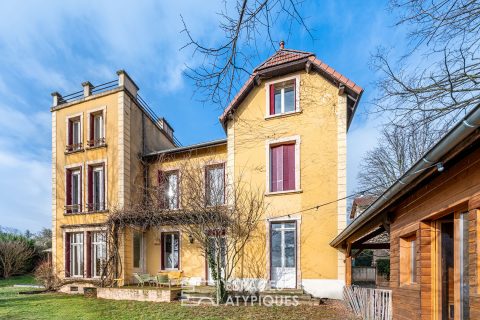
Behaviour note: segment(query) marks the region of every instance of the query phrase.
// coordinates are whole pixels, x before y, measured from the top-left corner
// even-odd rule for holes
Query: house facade
[[[219,118],[227,136],[223,139],[182,147],[175,138],[173,129],[164,118],[157,118],[139,95],[137,84],[123,71],[118,72],[119,79],[96,87],[84,82],[82,91],[66,97],[55,92],[52,110],[53,240],[53,259],[56,272],[63,280],[86,281],[98,279],[100,267],[106,258],[105,221],[114,210],[141,201],[143,187],[165,184],[167,203],[174,208],[181,205],[182,193],[189,191],[181,183],[181,164],[188,158],[204,162],[206,187],[212,181],[227,186],[231,185],[241,176],[252,189],[261,190],[265,205],[265,212],[260,222],[257,234],[247,245],[234,277],[238,279],[260,280],[285,288],[300,288],[319,297],[340,298],[345,278],[344,255],[329,246],[329,241],[346,227],[346,202],[342,200],[325,207],[314,209],[316,204],[346,197],[346,134],[363,89],[315,57],[312,53],[282,48],[255,69],[250,77]],[[150,229],[128,228],[122,230],[119,248],[122,264],[120,277],[127,283],[133,283],[133,272],[155,274],[161,271],[180,270],[184,278],[193,283],[208,282],[210,277],[203,249],[173,225]]]
[[[388,189],[331,242],[332,246],[346,254],[346,285],[351,284],[351,266],[352,256],[365,249],[390,249],[390,278],[389,287],[392,293],[393,319],[480,319],[479,273],[480,187],[480,106],[476,106],[461,121],[403,176]],[[386,231],[390,232],[389,240],[382,243],[373,243],[369,240]]]

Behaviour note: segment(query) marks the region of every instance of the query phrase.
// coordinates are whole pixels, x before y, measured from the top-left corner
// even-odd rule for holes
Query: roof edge
[[[160,155],[168,154],[172,154],[184,152],[194,150],[217,146],[222,145],[227,143],[227,139],[225,138],[223,139],[219,139],[191,145],[175,148],[173,148],[157,151],[152,152],[142,155],[142,158],[147,159]]]

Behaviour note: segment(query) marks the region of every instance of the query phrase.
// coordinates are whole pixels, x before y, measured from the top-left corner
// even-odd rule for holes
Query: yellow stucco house
[[[312,53],[282,48],[255,69],[248,80],[220,117],[227,138],[188,146],[181,146],[175,138],[173,129],[165,119],[157,117],[138,94],[139,88],[125,71],[118,71],[118,80],[95,86],[87,82],[83,83],[83,90],[67,96],[53,93],[52,120],[52,177],[53,257],[55,271],[60,278],[79,282],[97,279],[106,256],[105,222],[110,211],[128,205],[140,197],[141,185],[158,183],[159,173],[166,177],[169,206],[179,206],[182,195],[179,166],[185,154],[205,162],[205,177],[220,179],[227,185],[240,174],[254,187],[262,189],[266,208],[257,237],[249,243],[251,257],[242,260],[235,278],[264,281],[287,288],[303,289],[317,297],[340,298],[345,278],[344,256],[328,245],[346,226],[346,201],[342,200],[315,210],[316,204],[346,197],[346,137],[348,128],[363,91],[360,87],[315,57]],[[181,270],[184,277],[193,282],[208,281],[210,276],[207,263],[197,243],[189,241],[189,236],[169,225],[154,230],[130,228],[123,232],[120,241],[120,253],[122,257],[121,278],[127,283],[135,282],[132,276],[134,272],[154,274],[164,270]]]

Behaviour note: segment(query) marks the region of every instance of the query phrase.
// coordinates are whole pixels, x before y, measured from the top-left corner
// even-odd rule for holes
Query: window
[[[162,233],[162,270],[176,269],[180,268],[179,267],[179,232],[173,232],[171,233]]]
[[[179,184],[178,171],[174,170],[176,171],[159,172],[160,196],[162,203],[162,207],[170,209],[179,209]]]
[[[106,236],[105,232],[92,232],[91,243],[91,250],[93,258],[91,262],[91,269],[94,277],[101,277],[103,269],[106,263],[107,254],[106,249]]]
[[[101,110],[100,112],[92,113],[90,115],[90,128],[89,126],[90,131],[88,145],[91,147],[103,146],[105,144],[104,129],[104,118],[103,113]]]
[[[89,183],[88,192],[88,211],[100,211],[105,210],[105,166],[103,165],[91,166],[88,167],[88,179]]]
[[[417,282],[416,257],[417,250],[418,246],[417,240],[415,236],[406,237],[400,238],[400,284],[413,284]]]
[[[66,151],[69,152],[80,150],[82,149],[81,128],[81,121],[80,117],[76,117],[74,118],[68,119],[68,142],[67,146]]]
[[[79,168],[77,169],[68,169],[66,176],[66,213],[76,213],[81,212],[82,207],[81,204],[82,191],[81,188],[82,184],[81,183],[81,169]]]
[[[144,256],[143,249],[143,233],[141,232],[134,232],[133,235],[133,267],[136,269],[143,269],[143,254]]]
[[[296,186],[295,175],[295,144],[285,144],[281,145],[270,146],[270,192],[277,192],[295,190]]]
[[[69,246],[70,246],[69,250],[70,266],[69,265],[70,271],[70,276],[75,277],[83,277],[84,267],[84,248],[83,244],[84,236],[83,232],[79,232],[75,233],[70,233],[66,235],[69,237]]]
[[[211,165],[206,167],[206,199],[207,205],[211,206],[222,205],[225,203],[225,173],[224,164],[217,165]]]
[[[296,89],[296,79],[275,83],[269,85],[269,115],[275,115],[294,112],[297,108]]]

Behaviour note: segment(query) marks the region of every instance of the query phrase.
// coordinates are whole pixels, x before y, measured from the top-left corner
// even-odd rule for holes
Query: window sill
[[[106,148],[107,146],[107,144],[103,144],[101,145],[93,146],[89,146],[85,149],[88,150],[93,150],[102,148]]]
[[[84,150],[86,149],[82,148],[81,149],[69,151],[65,151],[64,154],[67,155],[78,153],[86,151]]]
[[[65,217],[66,216],[82,215],[93,214],[97,214],[108,213],[108,209],[104,209],[106,210],[93,211],[89,211],[73,212],[70,213],[64,212]]]
[[[281,195],[296,194],[303,193],[303,191],[302,189],[299,189],[295,190],[280,191],[276,192],[269,192],[265,193],[265,196],[274,196]]]
[[[296,110],[294,111],[289,112],[285,113],[281,113],[279,114],[269,115],[265,116],[265,120],[268,120],[278,118],[282,118],[291,116],[301,114],[302,112],[302,110]]]

